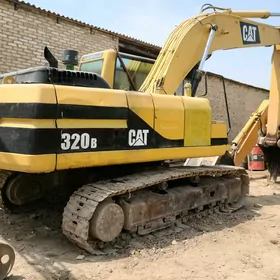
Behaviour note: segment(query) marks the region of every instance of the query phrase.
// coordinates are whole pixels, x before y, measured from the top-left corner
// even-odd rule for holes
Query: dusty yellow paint
[[[245,18],[239,16],[243,14],[257,16],[263,13],[256,13],[252,10],[245,13],[241,13],[229,11],[221,12],[212,12],[210,13],[204,13],[188,19],[179,24],[169,36],[160,52],[154,65],[146,79],[138,91],[153,93],[168,94],[173,95],[179,85],[196,64],[201,60],[209,35],[210,23],[215,24],[219,27],[214,36],[209,53],[210,54],[218,50],[224,50],[236,48],[243,48],[265,46],[278,45],[280,41],[279,29],[273,26],[258,22]],[[243,44],[241,35],[240,21],[253,24],[258,26],[261,40],[260,44]]]
[[[128,105],[130,110],[134,112],[137,115],[143,120],[152,128],[154,127],[154,108],[153,97],[152,95],[147,93],[129,92],[127,95]]]
[[[54,154],[42,155],[26,155],[0,152],[0,169],[22,172],[31,173],[44,173],[51,172],[55,170],[56,162],[56,155]]]
[[[28,128],[32,129],[41,128],[54,128],[56,127],[55,122],[55,120],[37,119],[28,119],[10,118],[0,118],[0,127],[11,127]]]
[[[91,120],[93,119],[88,120],[70,119],[58,119],[57,122],[57,127],[60,128],[127,128],[127,121],[125,120],[109,120],[97,119]]]
[[[272,66],[271,81],[271,85],[269,97],[268,115],[267,124],[267,142],[273,145],[276,145],[279,138],[280,115],[280,51],[275,45],[272,57]]]
[[[269,100],[264,100],[260,105],[257,110],[253,113],[242,129],[232,142],[236,145],[236,150],[231,149],[230,152],[234,160],[235,165],[240,165],[246,156],[250,153],[252,149],[256,144],[258,140],[259,132],[260,128],[264,133],[266,130],[265,124],[267,123]],[[262,124],[262,127],[259,125]]]
[[[181,97],[177,96],[173,96],[153,94],[153,100],[155,108],[155,129],[159,134],[168,139],[176,140],[177,139],[184,139],[184,106]]]
[[[212,122],[211,129],[211,138],[226,138],[227,136],[227,125],[225,123],[221,122]]]
[[[56,88],[57,98],[59,104],[68,104],[79,105],[94,106],[117,107],[127,107],[126,91],[95,88],[86,88],[80,87],[62,86],[56,85],[55,88]]]
[[[182,97],[185,109],[185,121],[184,144],[186,146],[201,146],[210,145],[211,141],[210,137],[211,135],[211,108],[208,99],[188,97]]]
[[[108,49],[100,52],[97,52],[89,54],[83,55],[79,63],[79,71],[81,68],[82,63],[87,62],[102,60],[103,64],[102,68],[101,75],[107,82],[110,86],[113,89],[114,81],[115,67],[117,54],[116,56],[116,51],[112,49]],[[86,59],[86,57],[90,57],[92,55],[96,56],[96,58],[88,59]]]
[[[5,84],[0,86],[0,102],[3,103],[45,103],[56,104],[56,99],[54,87],[53,85],[41,84]]]
[[[187,158],[192,157],[215,156],[223,155],[229,147],[228,145],[222,145],[220,146],[196,147],[156,149],[139,150],[129,151],[96,152],[84,153],[79,153],[59,154],[57,157],[57,169],[64,169],[84,167],[97,166],[142,162],[146,162],[155,161],[159,160],[163,158],[168,159],[176,159]]]

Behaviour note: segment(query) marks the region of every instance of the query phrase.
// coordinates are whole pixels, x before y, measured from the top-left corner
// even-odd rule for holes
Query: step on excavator
[[[140,83],[137,90],[116,89],[100,74],[89,71],[75,71],[73,65],[77,64],[76,52],[66,52],[64,62],[69,66],[65,69],[58,69],[58,62],[46,47],[45,56],[50,66],[35,67],[2,74],[0,90],[0,178],[2,209],[15,213],[23,211],[50,191],[60,187],[75,188],[64,209],[62,220],[62,232],[69,241],[92,254],[115,242],[124,234],[143,235],[169,227],[180,221],[185,222],[192,216],[210,215],[217,211],[231,212],[240,209],[249,190],[249,177],[245,169],[235,165],[228,141],[228,131],[226,122],[212,120],[211,106],[206,98],[195,96],[201,77],[204,64],[214,51],[227,49],[266,46],[273,46],[271,87],[267,111],[267,121],[259,139],[265,153],[273,164],[277,164],[275,153],[279,154],[279,84],[280,37],[279,28],[250,20],[253,18],[266,18],[280,15],[264,11],[235,11],[207,5],[203,7],[200,14],[181,23],[170,35],[153,64],[145,80]],[[213,157],[218,159],[214,165],[191,166],[175,162],[183,159],[204,158]],[[192,71],[191,94],[178,95],[174,94],[181,83]]]

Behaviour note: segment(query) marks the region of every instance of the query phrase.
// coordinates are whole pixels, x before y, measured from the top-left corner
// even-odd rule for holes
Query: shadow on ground
[[[6,280],[24,280],[27,278],[20,276],[12,275],[8,277],[7,276]]]

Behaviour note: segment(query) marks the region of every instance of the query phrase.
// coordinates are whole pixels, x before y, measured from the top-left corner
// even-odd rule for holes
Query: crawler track
[[[121,233],[144,235],[174,225],[178,220],[183,222],[191,216],[210,215],[215,211],[236,210],[242,206],[236,203],[249,193],[249,177],[243,168],[228,166],[214,166],[212,167],[198,167],[192,168],[181,167],[165,168],[129,175],[115,179],[85,185],[73,193],[63,213],[62,230],[68,240],[92,254],[98,254],[105,245],[114,243]],[[151,188],[165,182],[169,183],[180,182],[160,193],[151,192]],[[183,179],[198,177],[204,179],[202,186],[193,187]],[[121,208],[124,214],[120,213]],[[227,206],[232,206],[231,210]]]

